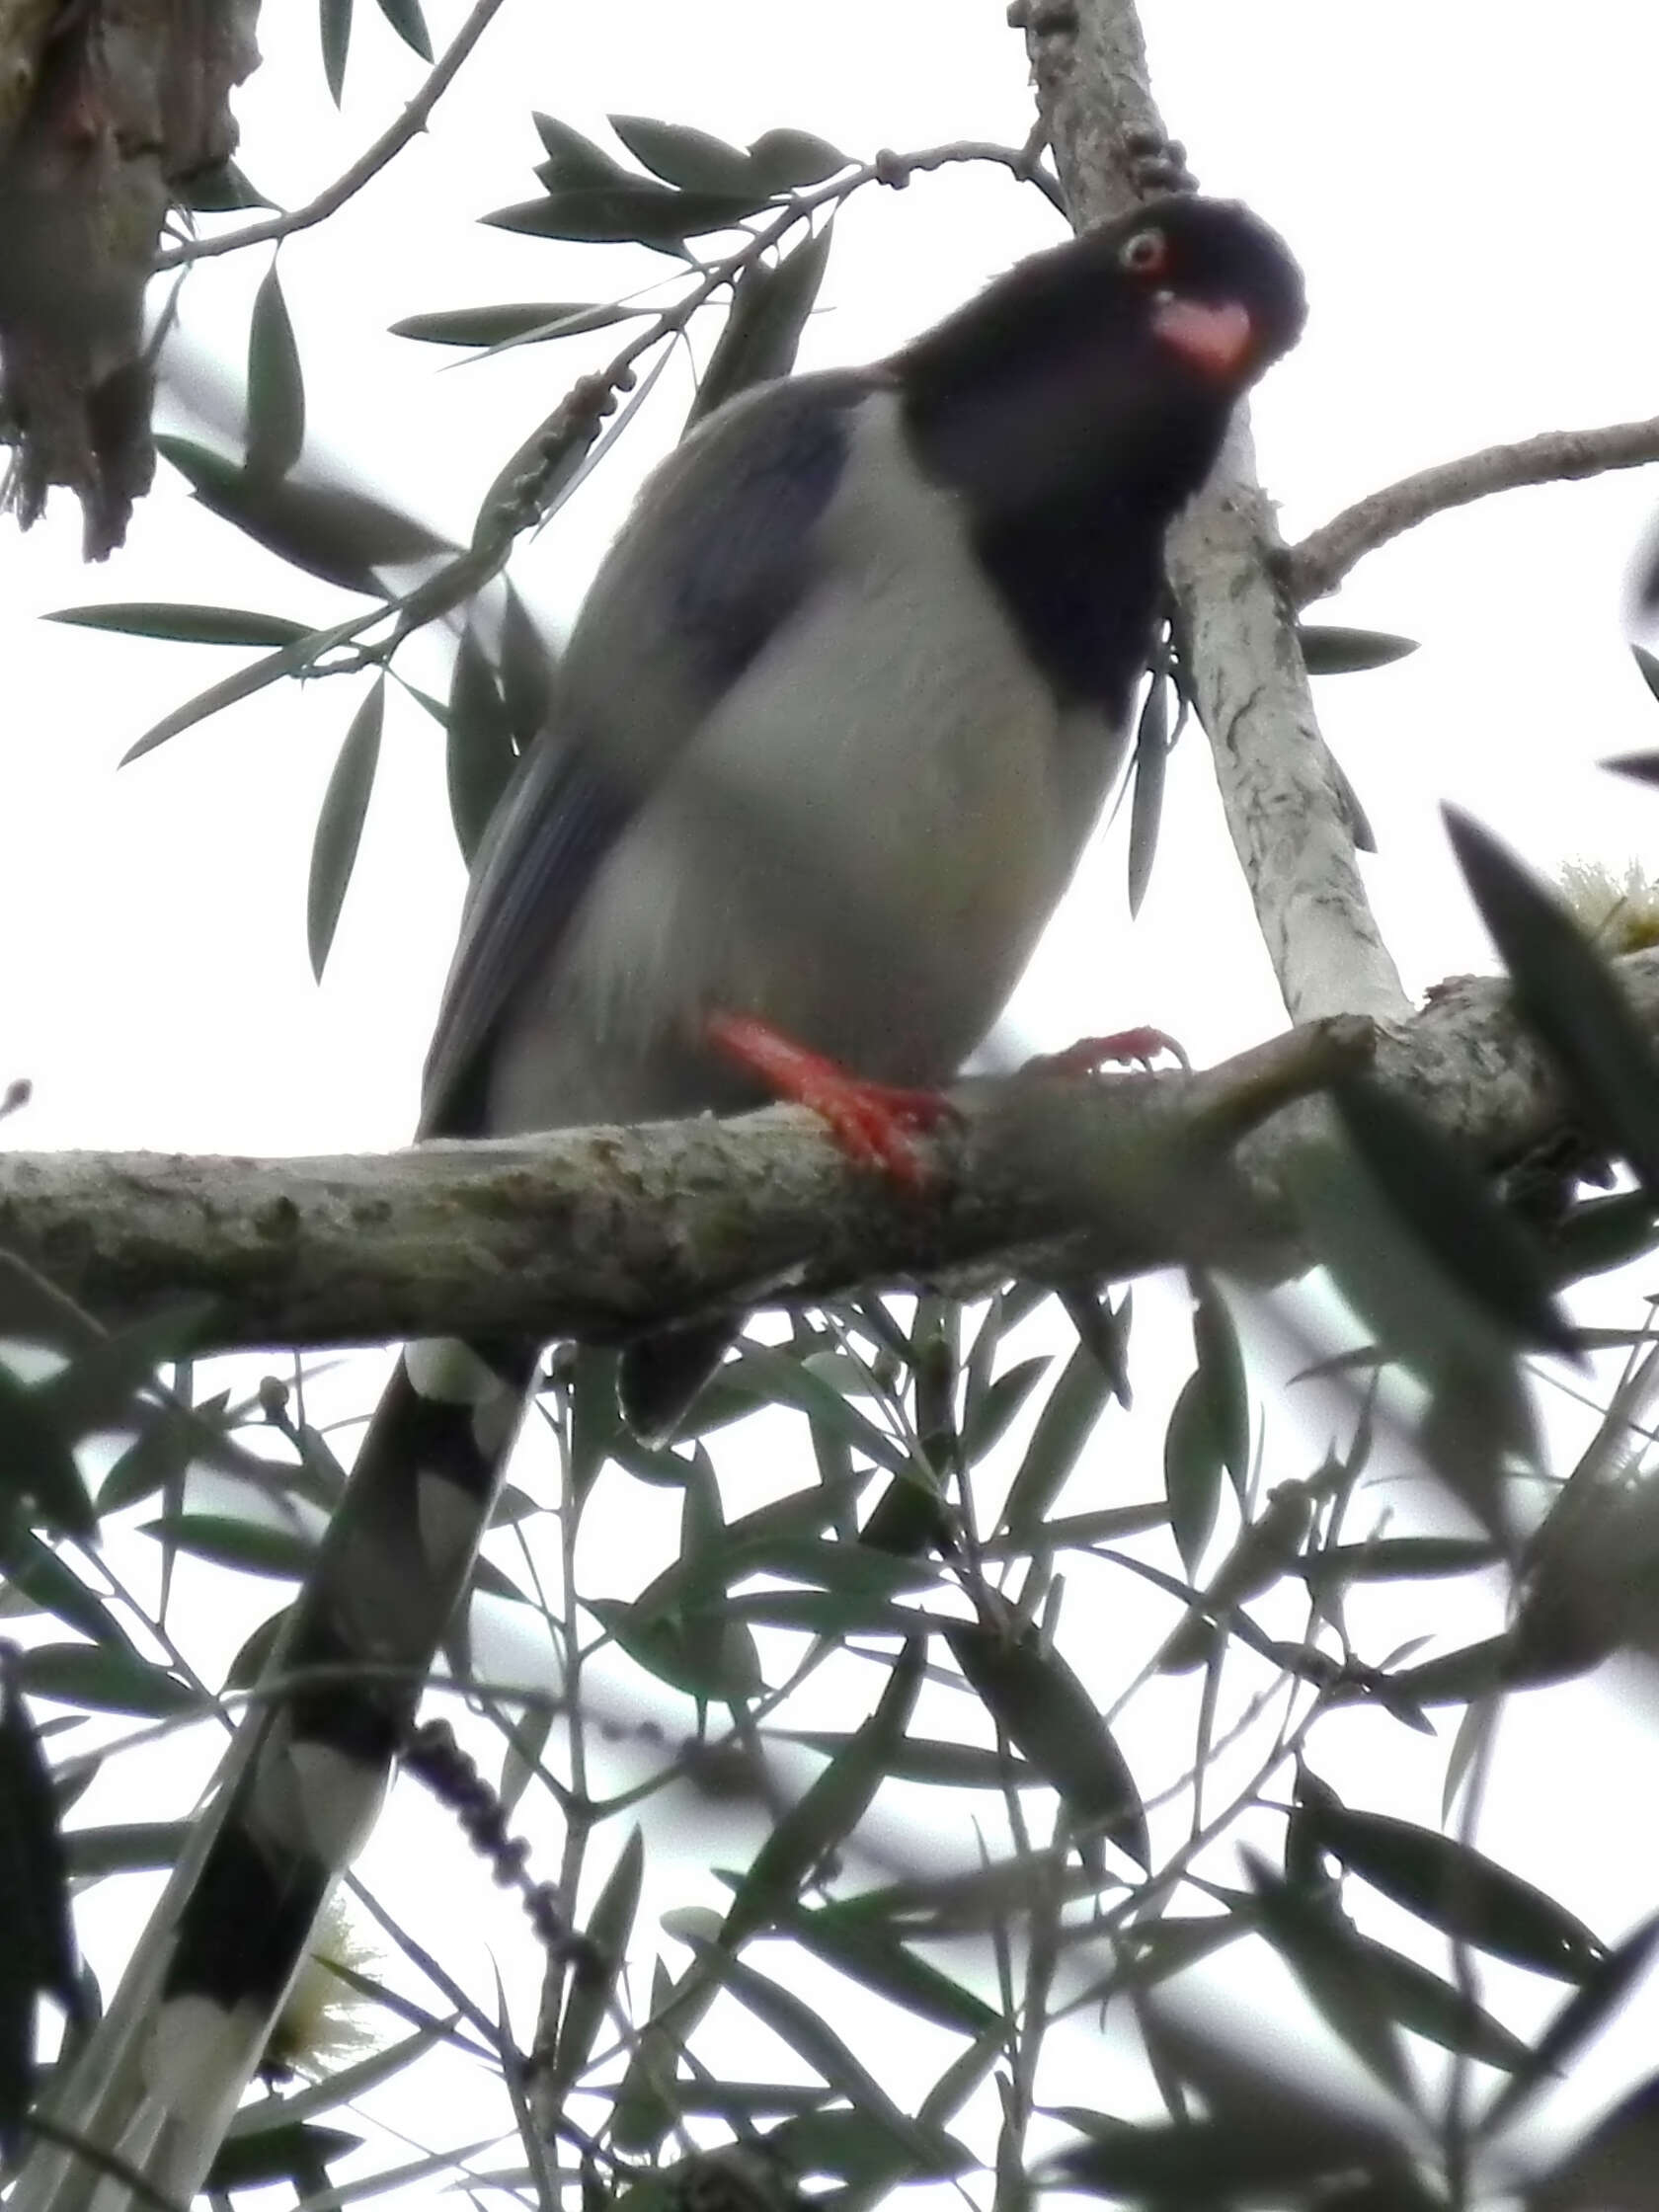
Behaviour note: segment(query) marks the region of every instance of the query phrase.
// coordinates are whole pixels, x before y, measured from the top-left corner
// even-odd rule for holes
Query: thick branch
[[[1299,607],[1332,592],[1364,556],[1434,515],[1498,492],[1579,478],[1659,461],[1658,418],[1583,431],[1548,432],[1514,443],[1496,445],[1415,473],[1357,501],[1285,554],[1289,592]]]
[[[1389,1033],[1352,1019],[1308,1026],[1207,1072],[1091,1079],[1018,1077],[963,1087],[961,1127],[939,1141],[934,1187],[918,1198],[847,1166],[810,1117],[794,1109],[627,1130],[577,1131],[498,1145],[437,1145],[381,1157],[274,1160],[64,1153],[0,1154],[0,1245],[113,1326],[186,1292],[221,1302],[207,1335],[214,1345],[332,1344],[445,1331],[615,1337],[668,1318],[781,1299],[828,1297],[857,1285],[963,1287],[1009,1273],[1127,1276],[1175,1263],[1223,1264],[1269,1281],[1308,1265],[1289,1192],[1299,1154],[1325,1141],[1323,1117],[1301,1100],[1342,1068],[1368,1063],[1489,1169],[1508,1164],[1569,1128],[1571,1118],[1547,1065],[1515,1020],[1504,982],[1465,978]],[[1640,1020],[1659,1042],[1659,951],[1619,964]],[[31,1309],[0,1276],[0,1332],[26,1331]]]
[[[1391,1019],[1408,1011],[1397,974],[1380,936],[1361,879],[1347,787],[1320,737],[1289,606],[1277,580],[1282,551],[1269,507],[1258,488],[1242,412],[1232,441],[1206,492],[1171,535],[1169,571],[1186,632],[1197,706],[1214,750],[1224,807],[1287,1007],[1297,1021],[1346,1010]],[[1080,226],[1120,214],[1137,197],[1129,149],[1135,135],[1164,135],[1148,85],[1144,46],[1131,0],[1029,0],[1023,16],[1039,100],[1074,221]]]

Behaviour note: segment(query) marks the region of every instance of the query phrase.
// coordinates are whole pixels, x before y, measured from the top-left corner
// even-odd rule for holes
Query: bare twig
[[[1414,473],[1356,502],[1286,553],[1286,575],[1291,598],[1300,607],[1330,593],[1363,557],[1432,516],[1498,492],[1581,478],[1659,461],[1659,416],[1648,420],[1588,430],[1544,433],[1524,440],[1495,445]]]
[[[438,99],[452,81],[505,0],[477,0],[454,39],[434,63],[421,89],[400,114],[347,170],[319,195],[299,208],[210,238],[194,240],[159,256],[154,265],[156,275],[184,265],[279,239],[315,225],[334,213],[378,174],[425,126]]]

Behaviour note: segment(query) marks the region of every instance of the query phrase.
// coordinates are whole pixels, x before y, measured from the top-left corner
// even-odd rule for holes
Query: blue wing
[[[544,966],[601,866],[660,774],[797,605],[813,574],[815,529],[834,491],[847,454],[849,413],[873,386],[868,374],[833,372],[766,385],[714,414],[651,478],[590,591],[559,673],[550,727],[535,740],[493,819],[477,860],[426,1070],[421,1135],[483,1134],[482,1075],[492,1036],[518,988]]]

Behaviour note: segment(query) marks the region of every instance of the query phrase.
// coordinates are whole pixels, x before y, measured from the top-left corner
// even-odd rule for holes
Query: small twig
[[[1587,477],[1659,461],[1659,417],[1590,430],[1552,432],[1508,444],[1495,445],[1412,474],[1351,505],[1285,554],[1286,577],[1292,600],[1300,607],[1330,593],[1364,556],[1436,514],[1502,491]]]
[[[369,182],[423,129],[438,99],[452,81],[505,0],[477,0],[453,40],[432,68],[422,88],[387,128],[329,187],[301,207],[211,238],[192,241],[158,257],[153,270],[157,274],[191,263],[282,238],[314,225],[332,215]]]

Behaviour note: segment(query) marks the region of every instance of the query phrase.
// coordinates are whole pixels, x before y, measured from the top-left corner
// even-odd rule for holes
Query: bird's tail
[[[240,2097],[259,2063],[331,1888],[368,1834],[449,1619],[467,1585],[533,1378],[539,1348],[428,1339],[407,1345],[368,1428],[343,1499],[208,1802],[106,2016],[47,2100],[54,2141],[40,2139],[25,2164],[7,2212],[153,2212],[154,2193],[184,2207],[202,2183]],[[150,2197],[120,2177],[120,2170],[137,2170]]]

